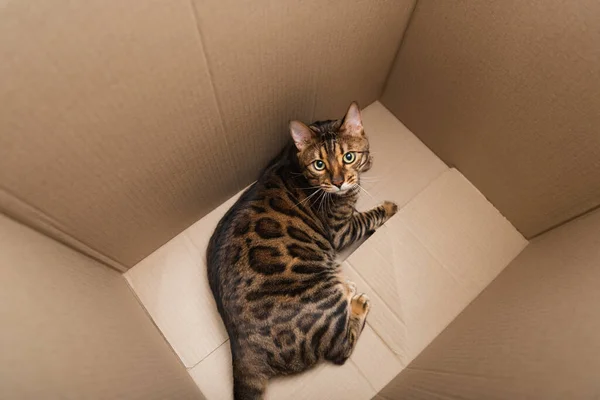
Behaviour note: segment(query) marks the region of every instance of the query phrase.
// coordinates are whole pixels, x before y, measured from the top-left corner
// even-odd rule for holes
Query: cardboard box
[[[349,362],[340,368],[326,363],[296,377],[274,380],[267,391],[267,399],[589,399],[600,397],[599,293],[600,225],[600,124],[600,50],[599,4],[592,1],[477,2],[389,1],[152,1],[138,4],[91,0],[80,4],[63,0],[43,3],[26,0],[4,3],[0,9],[0,227],[0,399],[231,399],[230,346],[207,285],[203,253],[217,221],[287,139],[287,120],[338,118],[352,100],[359,100],[375,159],[358,208],[366,209],[384,200],[396,200],[401,211],[356,250],[340,255],[346,275],[373,299],[368,323]]]

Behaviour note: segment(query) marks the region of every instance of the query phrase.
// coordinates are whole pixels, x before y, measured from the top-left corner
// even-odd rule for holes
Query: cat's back
[[[251,292],[254,280],[262,281],[275,278],[288,279],[298,271],[309,273],[313,262],[333,262],[335,256],[326,227],[313,211],[308,203],[308,194],[294,183],[286,164],[275,160],[263,173],[259,180],[245,191],[219,222],[210,240],[207,252],[207,262],[209,281],[216,298],[232,297],[227,293],[246,293]]]

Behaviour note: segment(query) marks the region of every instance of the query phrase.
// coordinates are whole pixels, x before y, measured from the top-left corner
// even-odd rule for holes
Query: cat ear
[[[302,151],[309,146],[312,142],[315,136],[313,131],[306,125],[299,121],[291,121],[289,124],[290,132],[297,149],[300,151]]]
[[[352,102],[343,120],[342,127],[343,133],[348,135],[355,136],[360,136],[364,135],[364,133],[360,111],[357,102]]]

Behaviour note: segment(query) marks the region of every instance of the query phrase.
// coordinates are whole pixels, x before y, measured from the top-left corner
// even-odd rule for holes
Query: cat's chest
[[[332,202],[330,206],[321,211],[321,215],[325,220],[326,224],[333,230],[338,230],[349,221],[352,217],[355,211],[355,207],[356,201],[351,199],[343,201]]]

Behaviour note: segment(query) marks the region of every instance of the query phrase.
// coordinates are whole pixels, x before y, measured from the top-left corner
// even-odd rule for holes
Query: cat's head
[[[290,130],[292,138],[298,151],[297,156],[304,175],[312,187],[318,187],[329,193],[342,194],[359,186],[359,175],[371,168],[372,160],[369,151],[369,144],[363,128],[359,107],[354,101],[350,106],[345,116],[340,120],[335,120],[316,122],[308,126],[298,121],[290,121]]]

